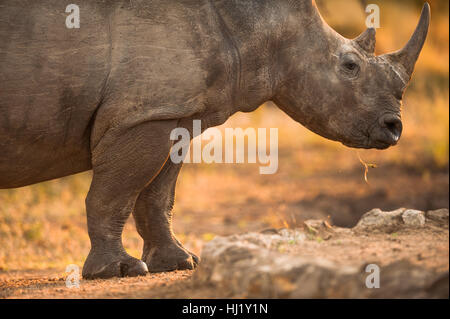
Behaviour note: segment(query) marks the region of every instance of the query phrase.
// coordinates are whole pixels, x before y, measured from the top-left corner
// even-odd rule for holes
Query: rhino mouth
[[[395,144],[390,144],[385,142],[377,141],[373,144],[373,147],[371,147],[379,150],[384,150],[392,146],[397,145]]]
[[[346,146],[351,148],[366,149],[373,149],[384,150],[389,148],[389,147],[397,145],[400,138],[400,135],[389,132],[382,131],[376,130],[375,134],[370,134],[364,135],[364,138],[358,141],[343,141],[342,144]]]
[[[346,146],[351,148],[362,149],[373,149],[384,150],[394,145],[380,141],[372,141],[368,138],[367,141],[363,143],[362,143],[342,142],[342,144]]]

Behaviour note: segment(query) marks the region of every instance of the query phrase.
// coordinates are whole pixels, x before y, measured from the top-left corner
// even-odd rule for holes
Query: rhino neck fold
[[[291,78],[294,70],[298,70],[299,65],[293,65],[292,61],[298,61],[299,56],[305,66],[300,74],[311,72],[307,66],[310,58],[316,56],[323,56],[325,52],[332,52],[332,48],[346,40],[325,23],[313,1],[309,0],[287,1],[256,0],[236,1],[208,0],[213,11],[225,42],[228,46],[233,66],[232,100],[236,111],[250,112],[254,110],[266,101],[274,100],[279,87]]]
[[[331,28],[323,19],[313,1],[309,0],[298,1],[280,0],[288,8],[283,23],[283,32],[280,39],[276,62],[277,80],[273,100],[277,106],[295,120],[304,125],[311,117],[307,106],[312,104],[313,97],[309,90],[313,82],[320,83],[320,78],[324,70],[331,60],[335,58],[335,53],[338,47],[349,41]],[[302,100],[298,100],[298,96],[302,96]]]
[[[279,14],[276,1],[264,0],[232,1],[208,0],[215,15],[225,46],[229,53],[232,66],[232,82],[231,95],[234,111],[251,112],[264,103],[272,99],[276,81],[276,50],[279,40],[282,21]]]

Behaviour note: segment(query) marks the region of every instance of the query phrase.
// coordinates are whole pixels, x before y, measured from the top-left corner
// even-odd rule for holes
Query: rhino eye
[[[344,64],[344,66],[347,70],[352,71],[356,70],[358,67],[359,66],[355,63],[351,62],[348,62]]]
[[[352,61],[347,61],[342,64],[343,73],[351,77],[356,77],[359,73],[360,68],[358,64]]]

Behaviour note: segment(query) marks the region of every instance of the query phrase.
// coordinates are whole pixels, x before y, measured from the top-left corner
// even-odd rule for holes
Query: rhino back
[[[235,48],[224,35],[223,27],[211,1],[186,0],[80,1],[81,29],[66,29],[65,3],[56,0],[32,1],[19,1],[7,0],[0,8],[0,38],[5,39],[0,46],[0,188],[22,186],[91,169],[90,150],[112,125],[134,126],[144,121],[189,118],[209,118],[210,125],[222,124],[234,111],[231,99],[237,71]]]
[[[102,136],[107,129],[116,124],[134,126],[141,122],[153,120],[167,120],[194,117],[198,119],[208,117],[214,119],[212,125],[222,124],[233,111],[231,101],[233,84],[237,75],[236,60],[232,43],[224,35],[223,26],[211,0],[159,0],[147,1],[141,0],[130,2],[126,1],[118,7],[111,16],[112,32],[112,40],[111,69],[105,94],[105,102],[98,111],[91,145],[97,145],[97,136]]]

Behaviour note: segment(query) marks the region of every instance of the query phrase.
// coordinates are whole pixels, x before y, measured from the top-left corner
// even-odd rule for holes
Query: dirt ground
[[[449,230],[433,225],[428,225],[422,229],[404,229],[394,233],[363,234],[355,235],[351,231],[335,233],[328,237],[324,233],[320,237],[314,236],[300,245],[289,244],[278,248],[278,252],[306,257],[327,259],[341,266],[348,266],[372,263],[382,266],[391,264],[397,261],[408,261],[415,265],[441,273],[449,270]],[[192,278],[194,271],[178,271],[167,273],[149,274],[145,277],[129,278],[115,278],[107,280],[81,280],[79,287],[66,288],[66,276],[55,269],[37,271],[17,271],[0,273],[0,298],[130,298],[234,298],[239,297],[227,291],[215,289],[209,285],[199,284]]]
[[[240,174],[221,174],[217,172],[199,171],[191,172],[189,166],[185,178],[192,184],[191,173],[195,173],[195,184],[203,190],[201,196],[185,187],[182,176],[179,184],[181,193],[179,206],[183,207],[183,211],[175,220],[175,232],[181,236],[187,247],[200,254],[202,245],[216,235],[224,236],[251,231],[261,231],[268,228],[301,227],[303,221],[311,218],[328,220],[333,226],[353,227],[362,215],[373,207],[389,210],[404,206],[425,210],[448,206],[448,175],[446,171],[435,171],[427,177],[396,168],[387,168],[370,171],[370,185],[363,181],[361,169],[356,169],[351,173],[316,175],[299,179],[292,179],[282,173],[272,176],[270,182],[242,167]],[[150,274],[145,277],[87,281],[81,279],[80,288],[66,288],[65,279],[67,275],[63,267],[50,269],[34,270],[18,269],[0,271],[0,298],[205,298],[234,297],[224,292],[219,292],[210,287],[196,287],[191,281],[192,271],[180,271],[157,274]],[[299,248],[285,247],[283,252],[291,254],[300,253],[304,256],[324,257],[340,264],[368,261],[375,261],[383,265],[401,259],[439,271],[449,270],[449,229],[440,229],[429,225],[420,231],[404,230],[392,234],[346,235],[318,240],[313,238]],[[189,201],[200,202],[205,196],[209,204],[209,210],[189,210]],[[384,176],[392,176],[394,171],[396,176],[390,183],[386,183]],[[221,193],[222,197],[212,200],[215,193]],[[134,228],[131,221],[127,228]],[[415,184],[421,187],[410,187]]]

